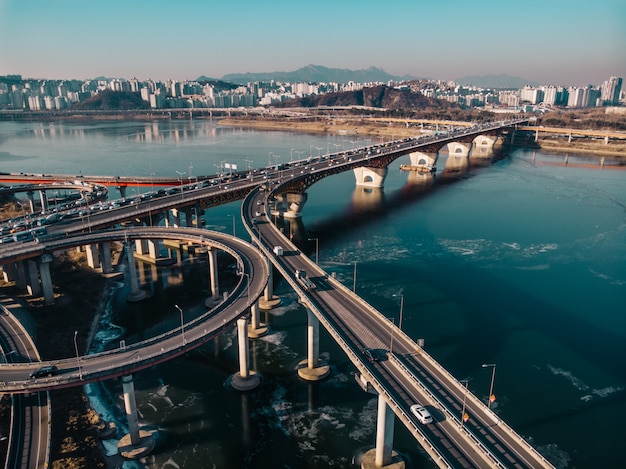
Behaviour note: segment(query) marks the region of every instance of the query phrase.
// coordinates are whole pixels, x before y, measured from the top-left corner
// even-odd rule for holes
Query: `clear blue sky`
[[[202,75],[219,78],[228,73],[290,71],[309,64],[357,70],[377,66],[394,75],[409,75],[448,80],[468,75],[507,74],[546,84],[580,85],[599,84],[613,75],[626,77],[626,0],[528,0],[521,2],[506,0],[317,0],[311,3],[292,0],[26,0],[0,0],[0,75],[17,74],[30,78],[92,78],[98,76],[164,80],[169,79],[194,79]]]

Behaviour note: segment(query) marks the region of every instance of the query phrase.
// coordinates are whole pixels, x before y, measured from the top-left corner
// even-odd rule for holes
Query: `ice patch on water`
[[[612,394],[623,391],[625,387],[621,386],[610,386],[605,388],[597,389],[593,389],[592,393],[597,396],[602,398],[607,397]]]
[[[593,388],[585,383],[570,372],[547,364],[548,369],[554,374],[558,376],[562,376],[569,380],[577,389],[586,393],[586,394],[580,397],[580,400],[587,402],[592,401],[595,397],[604,398],[616,393],[624,390],[624,386],[609,386],[602,388]]]
[[[613,285],[620,286],[626,285],[626,280],[621,280],[617,279],[605,274],[603,274],[592,269],[590,269],[590,271],[594,276],[603,280],[606,280],[609,284]]]
[[[272,309],[270,312],[271,315],[277,317],[283,316],[289,312],[297,310],[301,307],[299,305],[295,300],[294,302],[287,304],[284,306],[280,306]]]
[[[563,450],[559,449],[556,444],[548,444],[536,448],[538,452],[554,465],[556,469],[565,469],[570,467],[571,459],[568,453]]]
[[[550,269],[550,264],[540,264],[538,265],[517,267],[518,270],[529,271],[537,271],[546,270]]]
[[[571,384],[579,390],[583,391],[587,391],[591,388],[581,380],[573,375],[570,371],[567,371],[560,368],[555,367],[549,364],[548,363],[547,367],[553,374],[558,376],[562,376],[568,380],[569,380]]]
[[[277,345],[277,346],[282,345],[287,335],[286,331],[277,331],[270,334],[268,334],[259,338],[259,340]]]

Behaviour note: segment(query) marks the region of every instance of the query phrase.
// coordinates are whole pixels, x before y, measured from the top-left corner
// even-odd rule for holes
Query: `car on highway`
[[[410,407],[410,410],[413,414],[418,420],[422,424],[428,424],[433,422],[432,416],[428,410],[420,404],[415,404]]]
[[[54,376],[59,372],[58,368],[54,365],[50,365],[48,366],[43,366],[37,369],[30,373],[30,378],[32,379],[46,377]]]

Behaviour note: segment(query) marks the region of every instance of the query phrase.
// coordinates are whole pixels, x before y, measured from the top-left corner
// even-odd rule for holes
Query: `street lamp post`
[[[74,342],[78,368],[80,381],[81,380],[83,379],[79,353],[78,349],[77,340],[77,330],[75,330],[74,335]]]
[[[317,238],[308,238],[308,241],[315,241],[316,245],[316,264],[319,265],[319,238],[315,237]]]
[[[354,264],[353,283],[353,292],[356,293],[357,279],[357,263],[356,260]]]
[[[183,310],[176,304],[175,303],[175,308],[177,308],[180,314],[181,327],[181,331],[182,341],[183,347],[186,343],[184,333],[184,323]]]
[[[494,379],[495,381],[496,364],[494,363],[490,364],[482,364],[481,367],[483,368],[487,368],[491,367],[492,368],[492,372],[488,401],[487,399],[488,408],[490,408],[492,402],[495,401],[495,396],[493,393]]]

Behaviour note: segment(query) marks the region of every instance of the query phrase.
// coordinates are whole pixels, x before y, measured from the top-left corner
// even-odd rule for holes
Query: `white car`
[[[416,417],[421,424],[428,424],[433,422],[432,416],[429,411],[419,404],[415,404],[410,407],[411,411]]]

